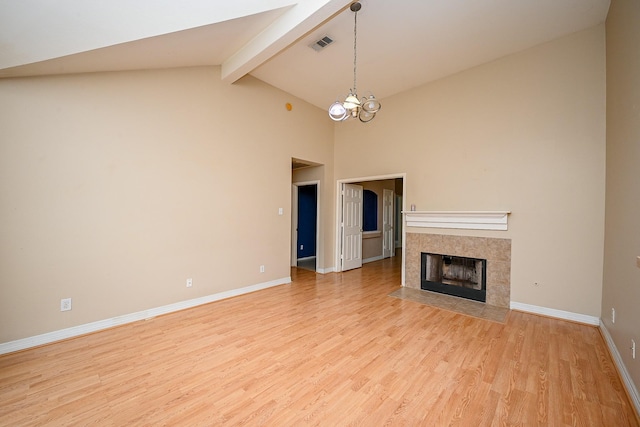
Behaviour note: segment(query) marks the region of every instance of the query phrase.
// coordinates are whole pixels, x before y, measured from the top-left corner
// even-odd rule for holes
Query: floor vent
[[[334,40],[330,38],[331,37],[325,35],[325,36],[309,45],[311,48],[318,52],[322,50],[332,43],[333,43]]]

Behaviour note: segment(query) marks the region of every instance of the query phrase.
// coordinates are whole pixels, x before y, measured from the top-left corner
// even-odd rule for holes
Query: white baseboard
[[[0,354],[4,354],[51,343],[57,341],[70,338],[105,329],[150,318],[161,315],[229,298],[288,283],[291,283],[291,276],[266,282],[222,292],[202,297],[150,309],[115,317],[47,333],[4,343],[0,343]]]
[[[382,255],[378,256],[365,259],[363,259],[362,264],[376,261],[384,259]]]
[[[635,408],[637,414],[640,414],[640,395],[635,385],[613,340],[604,323],[600,320],[599,326],[606,343],[609,349],[611,355],[620,373],[623,382]]]
[[[298,263],[300,261],[304,261],[314,259],[316,258],[315,254],[314,256],[309,256],[307,257],[297,258]]]
[[[325,274],[337,271],[335,267],[329,267],[327,268],[318,268],[317,271],[318,273]]]
[[[552,317],[596,326],[600,325],[600,320],[598,317],[549,308],[510,301],[510,309]]]

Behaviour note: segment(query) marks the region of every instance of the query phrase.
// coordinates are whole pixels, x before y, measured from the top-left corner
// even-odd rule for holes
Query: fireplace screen
[[[422,273],[421,284],[422,289],[434,291],[484,302],[486,301],[486,260],[482,259],[470,258],[448,255],[428,253],[422,253],[421,266]]]

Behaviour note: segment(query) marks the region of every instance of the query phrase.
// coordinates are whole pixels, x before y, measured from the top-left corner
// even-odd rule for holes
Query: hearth
[[[442,254],[421,252],[421,289],[438,292],[482,302],[486,302],[486,260],[482,259]]]

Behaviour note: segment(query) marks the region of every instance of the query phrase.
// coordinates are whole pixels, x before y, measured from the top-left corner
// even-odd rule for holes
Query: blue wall
[[[363,192],[363,231],[376,231],[378,228],[378,197],[376,193],[371,190],[365,189]]]
[[[311,257],[316,255],[316,242],[317,210],[317,185],[313,185],[298,186],[298,230],[297,253],[297,258]],[[299,248],[303,246],[302,250]]]

